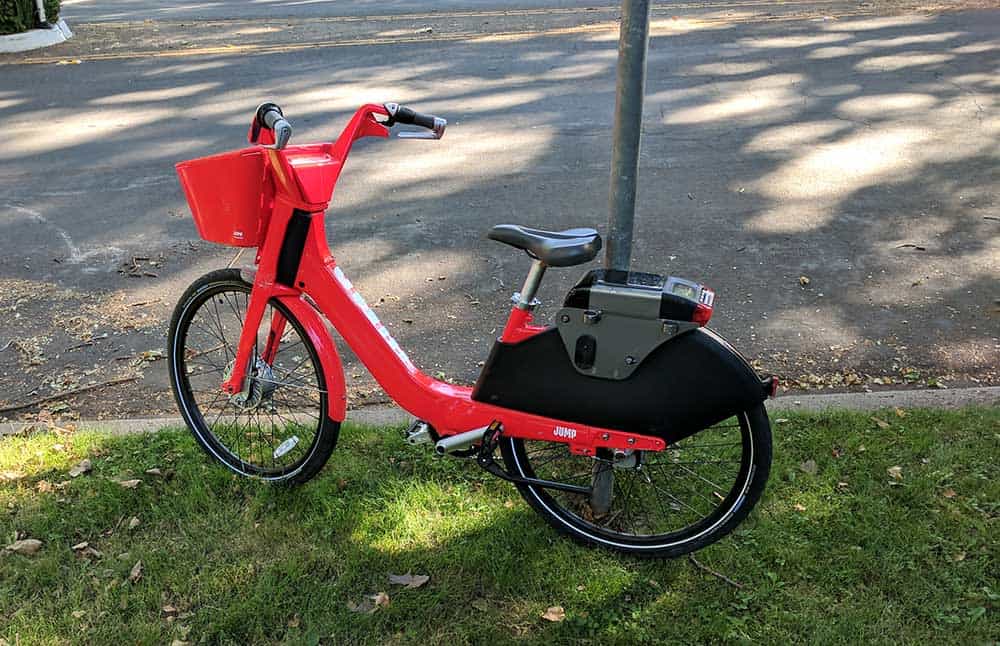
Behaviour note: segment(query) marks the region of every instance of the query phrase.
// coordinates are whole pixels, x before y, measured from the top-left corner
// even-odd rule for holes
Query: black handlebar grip
[[[276,104],[268,102],[260,105],[257,110],[256,115],[256,122],[267,129],[273,129],[275,122],[283,117],[283,113],[280,107]]]
[[[401,105],[397,110],[394,116],[394,121],[402,124],[415,125],[431,130],[435,128],[435,117],[432,115],[422,114]]]
[[[265,127],[273,130],[276,122],[284,117],[279,109],[269,109],[264,112],[262,116],[262,122]]]

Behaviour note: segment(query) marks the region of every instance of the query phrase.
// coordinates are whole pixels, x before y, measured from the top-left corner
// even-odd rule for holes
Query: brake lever
[[[402,131],[397,134],[398,138],[409,139],[439,140],[443,137],[447,124],[446,120],[439,117],[434,117],[434,128],[430,130],[425,129],[417,131]]]

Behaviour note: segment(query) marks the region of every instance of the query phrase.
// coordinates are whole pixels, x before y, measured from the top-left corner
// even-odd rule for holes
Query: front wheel
[[[770,469],[772,448],[769,422],[763,404],[671,445],[661,452],[603,451],[592,457],[571,454],[566,444],[505,437],[499,446],[507,469],[515,475],[586,486],[592,490],[590,496],[525,485],[517,485],[520,494],[553,528],[583,542],[644,556],[675,557],[699,549],[728,535],[750,512],[762,494]]]
[[[277,483],[299,484],[319,473],[335,446],[340,424],[328,418],[326,382],[317,353],[304,328],[280,301],[268,302],[258,333],[243,391],[231,396],[220,389],[232,370],[252,286],[241,278],[238,270],[219,270],[199,278],[186,290],[175,310],[168,332],[170,383],[184,419],[203,450],[237,474]]]

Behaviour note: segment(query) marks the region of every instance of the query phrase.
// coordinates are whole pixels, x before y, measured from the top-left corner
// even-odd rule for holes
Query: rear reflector
[[[694,306],[694,312],[691,316],[691,321],[700,325],[707,325],[712,316],[712,307],[711,303],[715,300],[715,292],[706,288],[702,288],[702,295],[701,302]],[[709,304],[706,305],[706,300]]]

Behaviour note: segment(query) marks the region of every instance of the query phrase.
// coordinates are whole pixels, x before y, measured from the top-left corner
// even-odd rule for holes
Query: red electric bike
[[[534,325],[535,294],[547,268],[581,265],[593,259],[603,244],[596,230],[583,228],[554,232],[514,225],[496,225],[488,237],[528,253],[531,269],[474,387],[438,381],[420,372],[338,266],[327,245],[324,214],[353,142],[364,137],[386,137],[396,124],[420,127],[399,132],[402,138],[441,139],[447,122],[391,103],[362,105],[335,142],[289,146],[292,128],[275,103],[259,106],[250,126],[249,148],[180,163],[176,166],[200,235],[206,240],[236,247],[257,247],[254,273],[224,268],[201,277],[186,290],[175,310],[169,329],[169,366],[172,388],[184,419],[202,448],[235,473],[272,482],[301,483],[318,474],[334,448],[347,407],[342,365],[326,324],[328,320],[395,402],[417,419],[406,433],[408,443],[432,445],[439,454],[472,459],[482,468],[514,484],[527,502],[557,530],[585,542],[637,554],[675,557],[725,537],[750,511],[762,494],[771,463],[770,427],[763,403],[778,386],[773,376],[762,380],[728,343],[704,326],[711,316],[714,292],[694,282],[650,273],[592,269],[571,289],[551,326]]]

